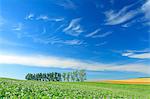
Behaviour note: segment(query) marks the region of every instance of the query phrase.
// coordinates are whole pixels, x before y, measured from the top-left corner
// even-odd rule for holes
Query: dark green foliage
[[[36,73],[34,74],[28,73],[25,77],[26,80],[31,80],[44,81],[62,81],[61,78],[61,73],[54,72],[56,73],[53,72],[51,73]]]
[[[85,70],[78,70],[71,72],[57,73],[59,72],[44,73],[39,73],[31,74],[33,73],[28,73],[25,77],[26,80],[30,80],[45,81],[60,81],[58,82],[62,81],[67,82],[65,81],[70,82],[80,82],[78,81],[84,82],[82,81],[86,80],[86,74]]]

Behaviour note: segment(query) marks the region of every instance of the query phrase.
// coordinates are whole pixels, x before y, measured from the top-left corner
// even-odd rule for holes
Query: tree
[[[25,77],[26,80],[29,80],[29,72]]]
[[[54,74],[54,81],[57,81],[58,73],[56,71]]]
[[[86,74],[85,70],[81,70],[77,73],[79,73],[79,78],[82,83],[85,79],[86,81]]]
[[[25,79],[29,80],[33,80],[33,74],[29,73],[25,76]]]
[[[78,83],[79,79],[78,74],[79,76],[78,71],[78,70],[75,71],[73,71],[73,74],[75,78],[75,82],[76,80]]]
[[[66,79],[66,75],[65,71],[62,75],[63,80],[65,83]]]
[[[72,71],[70,75],[71,77],[71,81],[74,82],[75,81],[75,77]]]
[[[40,80],[40,74],[38,72],[36,75],[35,73],[35,78],[36,76],[35,80],[38,80],[36,81]]]
[[[66,78],[69,83],[70,77],[70,72],[68,72]]]
[[[42,73],[39,73],[39,79],[41,82],[42,78]]]
[[[58,81],[62,81],[61,77],[61,73],[58,73]]]
[[[47,73],[47,80],[50,81],[51,81],[51,73]]]
[[[62,74],[57,72],[45,73],[37,73],[31,74],[33,73],[28,73],[25,77],[25,79],[30,80],[45,81],[62,81],[63,79],[64,83],[66,81],[70,82],[69,81],[75,82],[73,81],[78,81],[76,82],[81,81],[87,80],[86,79],[86,75],[85,70],[79,70],[81,71],[77,70],[76,71],[70,72],[66,72],[62,73]]]

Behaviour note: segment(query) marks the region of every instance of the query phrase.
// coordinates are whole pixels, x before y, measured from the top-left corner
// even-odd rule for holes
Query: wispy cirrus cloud
[[[115,64],[106,64],[98,62],[91,61],[85,60],[80,60],[68,58],[60,57],[51,56],[35,55],[23,55],[11,54],[13,55],[7,54],[0,54],[0,64],[16,64],[28,66],[44,67],[48,67],[63,68],[80,69],[82,69],[94,71],[123,71],[134,72],[138,72],[148,74],[150,74],[149,69],[150,71],[150,67],[146,65],[142,64],[125,64],[121,65]]]
[[[56,4],[65,8],[66,9],[76,9],[77,7],[77,5],[71,0],[63,0],[55,2]]]
[[[106,22],[105,25],[116,25],[121,24],[130,20],[136,16],[139,12],[139,10],[138,9],[129,11],[127,10],[131,7],[129,6],[125,6],[125,7],[121,9],[121,10],[117,12],[113,10],[107,11],[105,13],[106,18]]]
[[[16,23],[18,24],[14,25],[12,30],[17,31],[21,31],[23,28],[23,24],[21,23]]]
[[[33,42],[36,42],[44,44],[48,44],[55,45],[53,44],[57,45],[57,44],[61,45],[59,44],[64,45],[70,45],[68,46],[73,45],[71,46],[82,45],[86,43],[82,40],[77,39],[65,40],[58,38],[54,36],[44,39],[36,37],[29,36],[35,41]]]
[[[33,13],[28,14],[25,18],[27,20],[33,20],[35,16]]]
[[[90,33],[86,35],[85,36],[85,37],[98,38],[102,38],[108,36],[112,34],[112,32],[108,32],[102,33],[101,29],[99,28]]]
[[[38,20],[51,21],[59,22],[64,20],[65,19],[61,17],[57,17],[53,18],[55,17],[50,17],[47,15],[42,15],[36,16],[32,13],[31,13],[24,18],[27,20]]]
[[[146,49],[138,51],[136,50],[127,50],[127,51],[122,53],[122,56],[125,56],[131,58],[144,59],[150,59],[150,49]]]
[[[36,20],[41,20],[48,21],[52,21],[59,22],[64,20],[65,19],[61,17],[57,18],[53,18],[46,15],[41,15],[37,17]]]
[[[112,32],[106,32],[106,33],[95,35],[91,38],[102,38],[108,36],[112,34]]]
[[[146,0],[146,1],[141,8],[144,13],[145,13],[145,18],[149,21],[147,22],[150,26],[150,0]]]
[[[79,23],[81,19],[82,18],[75,18],[74,20],[73,18],[67,27],[63,29],[63,33],[64,32],[67,34],[74,36],[78,36],[83,32],[84,32],[80,24]]]
[[[72,45],[79,45],[86,44],[81,40],[76,39],[70,40],[66,40],[56,39],[54,40],[49,43],[54,44],[59,44]]]
[[[36,20],[49,20],[49,17],[46,15],[41,15],[37,17]]]
[[[99,29],[97,29],[94,31],[86,35],[85,37],[91,37],[101,31],[100,27]]]
[[[100,46],[102,46],[108,43],[105,41],[104,42],[96,44],[94,45],[98,47]]]
[[[84,43],[83,41],[76,39],[72,39],[74,40],[67,40],[63,42],[64,44],[71,45],[80,45]]]

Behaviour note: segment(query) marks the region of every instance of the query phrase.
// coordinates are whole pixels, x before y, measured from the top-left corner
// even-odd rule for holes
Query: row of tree
[[[76,70],[72,72],[57,73],[59,72],[44,73],[37,73],[31,74],[33,73],[28,73],[25,77],[25,79],[30,80],[45,81],[57,81],[72,82],[77,82],[81,81],[82,82],[86,80],[86,74],[85,70]]]

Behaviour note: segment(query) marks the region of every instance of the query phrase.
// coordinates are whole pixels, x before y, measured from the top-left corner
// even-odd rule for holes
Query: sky
[[[67,72],[72,71],[78,69],[85,69],[87,72],[87,76],[88,80],[120,79],[126,79],[140,77],[145,77],[150,76],[150,0],[0,0],[0,77],[6,77],[20,79],[24,79],[24,77],[27,73],[50,72]]]

